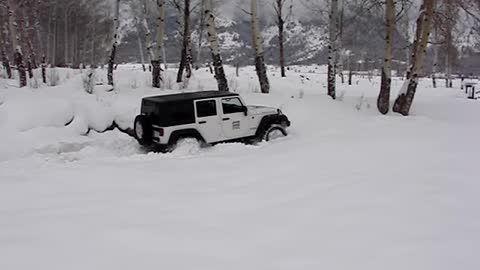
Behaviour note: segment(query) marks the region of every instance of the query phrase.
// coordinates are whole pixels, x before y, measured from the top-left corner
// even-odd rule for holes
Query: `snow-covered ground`
[[[480,101],[468,100],[455,82],[455,89],[432,89],[428,80],[422,81],[410,116],[379,115],[375,108],[380,79],[355,78],[353,87],[339,84],[339,100],[333,101],[326,96],[326,81],[323,67],[293,67],[284,80],[275,69],[270,70],[272,94],[261,95],[253,68],[243,68],[236,79],[234,68],[227,68],[231,89],[241,93],[249,103],[279,106],[291,120],[290,137],[258,145],[222,144],[202,149],[188,141],[170,154],[145,153],[132,138],[116,129],[102,133],[114,123],[122,129],[130,128],[143,96],[169,92],[148,87],[149,76],[134,66],[121,66],[116,73],[116,90],[108,93],[98,86],[93,95],[86,94],[82,86],[82,74],[69,70],[59,70],[60,86],[23,89],[15,87],[16,81],[0,80],[0,269],[10,270],[137,269],[403,269],[480,269],[480,183],[478,175],[480,152]],[[216,84],[211,74],[202,69],[194,73],[187,89],[213,90]],[[174,84],[175,71],[169,70],[166,84],[177,91],[181,86]],[[395,92],[401,87],[402,80],[393,81]]]

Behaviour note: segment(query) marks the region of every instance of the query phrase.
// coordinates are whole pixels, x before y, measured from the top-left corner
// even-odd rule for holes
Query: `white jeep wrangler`
[[[134,133],[136,138],[141,145],[147,146],[156,145],[168,150],[174,148],[179,139],[194,138],[201,142],[209,144],[232,141],[248,141],[268,140],[287,135],[286,128],[290,126],[290,121],[279,109],[261,106],[246,106],[241,97],[237,93],[214,91],[195,92],[147,97],[143,98],[141,106],[141,114],[135,118],[134,127]]]

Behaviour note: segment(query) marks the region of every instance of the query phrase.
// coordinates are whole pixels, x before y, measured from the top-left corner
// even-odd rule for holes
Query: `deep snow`
[[[279,106],[291,120],[290,137],[258,145],[222,144],[204,149],[187,141],[170,154],[145,153],[131,137],[117,130],[100,133],[116,122],[123,130],[131,126],[142,96],[166,92],[147,87],[149,76],[132,66],[123,66],[116,74],[116,91],[106,93],[99,87],[93,96],[84,93],[80,75],[68,70],[61,70],[61,86],[23,89],[14,88],[15,81],[0,80],[0,269],[348,269],[479,269],[480,231],[478,164],[480,101],[467,100],[456,82],[454,89],[431,89],[429,80],[422,80],[410,118],[392,114],[381,116],[375,110],[375,97],[379,89],[379,79],[356,78],[353,86],[339,85],[339,101],[332,101],[326,96],[324,67],[293,67],[285,80],[275,70],[271,70],[272,94],[260,95],[253,68],[242,68],[240,78],[235,78],[233,68],[226,69],[232,89],[241,93],[249,103]],[[203,68],[191,79],[188,89],[213,90],[216,81]],[[167,84],[178,90],[178,86],[172,82],[175,71],[169,71]],[[395,79],[393,85],[397,91],[403,81]]]

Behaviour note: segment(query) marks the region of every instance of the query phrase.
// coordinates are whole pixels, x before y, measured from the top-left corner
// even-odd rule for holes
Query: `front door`
[[[221,141],[223,140],[222,127],[220,117],[217,108],[217,101],[214,99],[209,99],[207,100],[203,100],[195,101],[195,107],[197,128],[200,133],[207,143],[211,143]]]
[[[245,137],[248,129],[247,117],[245,114],[245,107],[241,101],[239,97],[230,97],[221,99],[222,117],[222,128],[226,138],[229,139],[233,139]]]

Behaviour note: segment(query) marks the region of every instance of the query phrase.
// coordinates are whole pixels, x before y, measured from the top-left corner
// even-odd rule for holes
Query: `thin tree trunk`
[[[185,69],[190,69],[186,66],[189,65],[188,61],[188,57],[190,45],[190,0],[184,0],[183,11],[183,23],[182,21],[183,29],[183,38],[181,54],[181,59],[178,72],[177,75],[177,83],[182,82],[183,78],[183,73]]]
[[[161,88],[161,82],[163,81],[161,71],[162,71],[161,66],[161,58],[162,52],[164,45],[165,23],[165,0],[157,0],[157,7],[159,11],[159,15],[157,19],[157,45],[154,53],[151,53],[152,75],[152,83],[153,87],[157,88]]]
[[[32,79],[33,77],[33,68],[36,68],[36,57],[32,41],[34,39],[33,30],[33,25],[30,24],[30,18],[31,12],[27,13],[27,8],[25,5],[21,5],[21,10],[20,29],[24,29],[24,34],[22,40],[24,45],[28,50],[28,55],[26,68],[27,68],[29,78]]]
[[[436,74],[438,73],[439,53],[439,47],[438,42],[439,44],[438,33],[438,27],[435,22],[434,25],[434,30],[433,28],[434,34],[434,42],[435,44],[433,46],[434,54],[433,59],[432,78],[432,84],[433,88],[437,88]]]
[[[408,115],[417,89],[419,77],[423,64],[432,24],[435,2],[435,0],[423,0],[423,3],[420,9],[420,14],[417,20],[417,34],[414,43],[414,50],[412,54],[412,62],[409,71],[409,78],[405,81],[393,107],[393,111],[406,116]]]
[[[52,15],[49,8],[48,17],[47,35],[47,41],[46,54],[47,60],[51,62],[51,34],[52,30],[51,29],[52,19]]]
[[[199,36],[198,44],[197,55],[195,62],[196,62],[195,67],[195,69],[199,69],[199,64],[201,64],[203,55],[202,54],[202,45],[204,33],[205,21],[205,6],[204,1],[206,0],[202,0],[201,7],[200,17]]]
[[[139,51],[140,59],[142,67],[144,72],[146,71],[145,62],[144,50],[142,41],[140,37],[140,34],[137,35],[137,40]]]
[[[351,60],[351,53],[349,53],[348,56],[348,63],[347,61],[348,67],[348,72],[349,70],[348,77],[348,85],[352,86],[352,80],[353,74]]]
[[[19,45],[17,31],[17,25],[15,17],[15,13],[14,6],[12,0],[7,0],[7,5],[8,23],[8,27],[10,35],[12,47],[14,51],[16,51]]]
[[[151,33],[147,18],[148,18],[149,14],[148,13],[147,0],[143,0],[143,12],[144,12],[142,20],[142,24],[144,28],[145,33],[145,37],[147,54],[149,61],[151,61],[156,58],[155,55],[153,48],[152,33]]]
[[[21,39],[19,33],[24,31],[21,24],[19,25],[18,21],[16,20],[15,13],[15,8],[14,10],[13,8],[11,17],[14,22],[13,28],[15,29],[14,32],[16,36],[15,39],[15,43],[16,47],[14,57],[14,62],[17,68],[19,75],[19,87],[26,87],[27,85],[27,81],[26,68],[24,63],[22,47],[21,44],[22,44]]]
[[[44,47],[45,47],[42,40],[41,31],[41,27],[39,10],[42,0],[38,0],[35,2],[34,11],[34,15],[33,13],[34,19],[34,30],[37,43],[37,49],[40,53],[42,56],[45,52],[44,51]]]
[[[251,0],[251,6],[252,28],[252,38],[253,46],[255,50],[255,60],[256,72],[259,79],[260,84],[261,92],[265,94],[269,93],[270,89],[270,86],[267,74],[265,62],[264,58],[263,41],[260,33],[258,17],[257,0]]]
[[[52,54],[52,62],[51,60],[52,67],[55,67],[56,65],[56,58],[57,42],[57,38],[58,30],[57,32],[58,18],[58,14],[57,1],[55,0],[54,5],[53,27],[53,38],[52,47],[53,45]]]
[[[229,91],[228,85],[223,66],[223,64],[218,45],[218,41],[216,28],[215,23],[215,17],[213,11],[213,7],[212,0],[205,0],[204,4],[205,4],[206,25],[208,32],[209,41],[212,54],[215,77],[217,81],[219,91]]]
[[[168,67],[166,53],[165,46],[163,46],[162,49],[162,57],[164,65],[164,70],[168,70]]]
[[[6,46],[2,46],[1,56],[2,60],[2,64],[5,70],[6,70],[7,78],[10,79],[12,78],[12,73],[11,68],[8,57],[7,58],[6,50]]]
[[[108,64],[108,74],[107,72],[108,85],[114,86],[113,77],[113,71],[114,69],[116,52],[119,40],[118,34],[119,26],[119,18],[120,4],[120,0],[116,0],[115,3],[115,10],[113,28],[113,41],[112,48],[109,59]]]
[[[328,61],[328,95],[334,99],[336,99],[336,72],[335,67],[337,52],[337,45],[338,31],[337,27],[338,17],[338,0],[331,0],[330,18],[329,35],[329,44],[328,48],[329,52]]]
[[[394,0],[386,0],[386,10],[385,14],[386,20],[386,27],[385,48],[384,65],[382,71],[381,84],[381,88],[380,93],[377,100],[377,107],[380,113],[387,114],[389,110],[390,104],[391,79],[392,67],[393,42],[393,38],[395,29],[395,4]]]
[[[344,77],[343,64],[344,66],[343,60],[344,62],[343,53],[343,23],[344,9],[344,5],[343,0],[338,0],[338,10],[337,27],[336,25],[337,31],[337,43],[336,41],[337,49],[337,54],[335,60],[335,70],[338,71],[339,76],[340,74],[341,84],[345,83]]]
[[[281,75],[282,77],[286,77],[285,61],[284,42],[284,22],[282,21],[279,25],[279,43],[280,63]]]
[[[191,78],[192,74],[193,61],[192,46],[190,36],[189,38],[189,42],[186,59],[186,67],[185,65],[186,77],[187,79]]]
[[[74,68],[78,68],[77,57],[77,52],[79,44],[78,37],[78,31],[77,14],[75,13],[73,17],[73,22],[74,28],[72,38],[70,56],[70,62],[72,63],[73,67]]]
[[[24,29],[18,29],[18,25],[15,14],[16,8],[19,6],[14,5],[12,0],[7,0],[7,8],[9,23],[9,27],[11,35],[12,40],[12,44],[15,51],[14,54],[14,64],[16,65],[19,75],[19,86],[24,88],[27,84],[27,81],[24,63],[23,61],[23,57],[20,39],[18,32]]]
[[[445,6],[446,19],[445,28],[446,35],[445,39],[446,45],[446,56],[445,54],[446,62],[446,88],[452,88],[452,75],[451,77],[452,71],[453,61],[452,52],[453,48],[452,44],[453,40],[452,35],[453,37],[453,21],[455,20],[454,15],[454,6],[451,0],[444,0]]]
[[[96,31],[96,22],[92,21],[93,27],[92,35],[91,40],[91,66],[92,68],[96,67],[96,63],[95,59],[96,53],[95,49],[96,49],[95,45]]]
[[[47,67],[46,60],[46,56],[44,55],[43,54],[41,68],[42,76],[42,80],[44,84],[47,84],[46,73],[46,65]]]
[[[349,68],[348,81],[348,85],[352,86],[350,85],[352,85],[352,81],[353,73],[351,66]]]
[[[8,18],[8,13],[5,17],[2,10],[0,10],[0,38],[2,42],[1,43],[1,57],[2,65],[4,68],[6,72],[7,78],[10,79],[12,78],[12,73],[10,64],[9,59],[7,55],[8,39],[9,41],[8,34],[8,25],[7,20],[4,20],[4,18]]]
[[[69,6],[65,6],[64,9],[64,45],[63,43],[64,49],[64,64],[66,68],[68,65],[68,47],[69,42],[68,38],[69,24],[69,19],[68,15],[69,11]]]
[[[405,16],[405,36],[406,40],[405,53],[405,72],[404,76],[406,80],[409,75],[408,74],[409,67],[411,62],[410,59],[411,55],[410,36],[410,22],[408,16],[408,12]]]
[[[27,84],[27,80],[25,68],[23,60],[23,55],[21,50],[18,46],[14,56],[14,62],[17,67],[19,75],[19,86],[21,87],[25,87]]]
[[[279,35],[278,37],[279,47],[279,61],[281,72],[281,77],[286,77],[285,64],[284,39],[285,41],[284,34],[284,29],[285,21],[283,11],[283,9],[285,2],[284,0],[276,0],[275,7],[277,18],[277,23]]]

